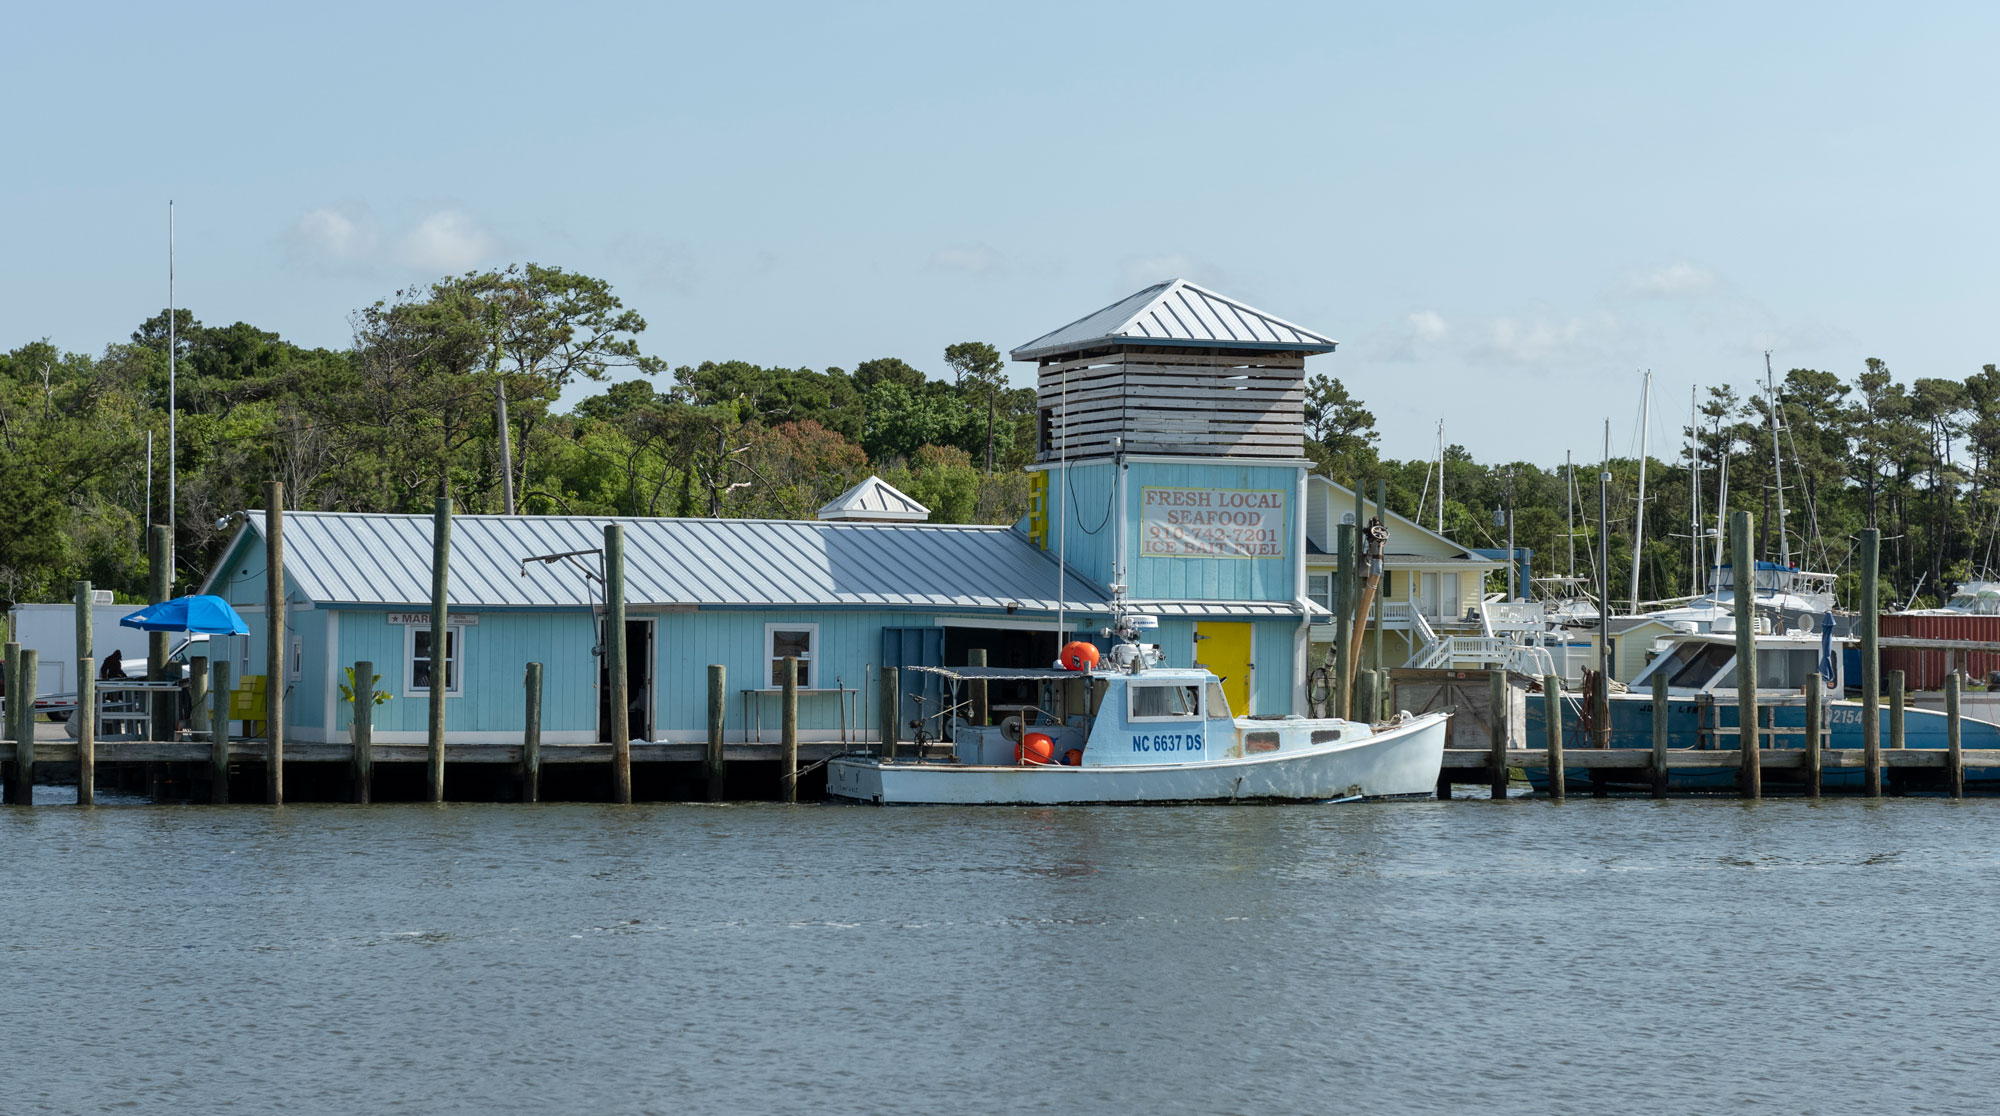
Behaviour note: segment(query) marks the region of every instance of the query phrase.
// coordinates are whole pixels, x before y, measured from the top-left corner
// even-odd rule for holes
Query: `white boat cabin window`
[[[1206,685],[1206,715],[1208,719],[1232,719],[1232,714],[1222,684],[1218,681],[1212,681]]]
[[[1818,672],[1818,651],[1809,649],[1784,649],[1780,650],[1759,650],[1757,657],[1757,688],[1795,691],[1803,688]],[[1728,668],[1716,679],[1715,686],[1719,688],[1732,688],[1737,685],[1733,650]]]
[[[1189,684],[1132,684],[1128,686],[1130,693],[1130,721],[1195,719],[1200,716],[1201,687]]]
[[[421,696],[430,693],[434,666],[431,648],[431,632],[427,626],[407,625],[408,639],[406,646],[405,696]],[[446,695],[457,696],[462,692],[462,670],[461,653],[463,629],[455,625],[446,627],[445,690]]]
[[[812,688],[812,664],[818,639],[818,624],[766,624],[765,629],[766,655],[770,665],[769,686],[774,689],[783,687],[784,658],[791,657],[798,658],[797,684],[800,689]]]

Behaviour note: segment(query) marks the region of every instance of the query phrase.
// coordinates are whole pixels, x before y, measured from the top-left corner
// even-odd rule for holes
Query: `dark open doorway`
[[[625,622],[627,666],[628,728],[630,741],[651,740],[654,621],[650,619],[629,619]],[[600,656],[598,728],[599,742],[610,742],[613,722],[611,718],[608,656]]]
[[[967,665],[969,651],[975,648],[986,649],[988,666],[1011,668],[1039,668],[1052,666],[1059,651],[1055,632],[1013,629],[948,627],[945,631],[944,655],[946,665]],[[989,701],[999,712],[1033,702],[1036,698],[1036,684],[1031,682],[996,682],[990,684]]]

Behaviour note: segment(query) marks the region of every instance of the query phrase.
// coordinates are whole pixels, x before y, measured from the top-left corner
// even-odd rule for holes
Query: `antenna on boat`
[[[1566,449],[1566,531],[1568,547],[1568,577],[1573,580],[1575,575],[1574,518],[1575,490],[1572,451]]]
[[[1647,369],[1644,380],[1640,429],[1638,485],[1630,587],[1631,611],[1636,615],[1639,610],[1639,585],[1645,521],[1644,508],[1650,420],[1650,389],[1652,373]]]
[[[1057,645],[1059,666],[1062,646],[1065,642],[1066,554],[1066,524],[1071,512],[1068,505],[1071,491],[1066,464],[1067,417],[1066,384],[1067,366],[1059,374],[1059,393],[1062,430],[1059,439],[1059,466],[1062,488],[1062,517],[1058,527],[1058,554]]]

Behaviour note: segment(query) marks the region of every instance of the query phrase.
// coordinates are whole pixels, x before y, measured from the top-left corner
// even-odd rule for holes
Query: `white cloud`
[[[1006,261],[1000,253],[982,242],[941,248],[930,255],[928,266],[933,270],[962,272],[977,275],[995,274],[1005,269]]]
[[[1650,272],[1628,274],[1625,284],[1628,290],[1637,295],[1666,298],[1689,297],[1709,293],[1721,285],[1719,276],[1712,270],[1681,260]]]
[[[1473,348],[1472,355],[1477,359],[1506,364],[1544,364],[1566,362],[1591,346],[1591,327],[1581,318],[1571,318],[1553,321],[1539,318],[1531,320],[1502,317],[1493,320],[1485,340]]]
[[[397,252],[399,261],[411,267],[449,273],[471,269],[492,256],[500,248],[498,239],[470,216],[459,210],[448,209],[436,212],[425,218],[399,241]]]
[[[293,227],[288,238],[294,252],[315,262],[351,265],[365,260],[374,253],[378,240],[377,234],[364,216],[357,216],[332,208],[318,208],[304,214]]]
[[[1434,341],[1444,338],[1449,332],[1449,324],[1435,311],[1425,310],[1409,314],[1408,319],[1415,337],[1418,341]]]
[[[1159,255],[1128,257],[1121,261],[1124,293],[1176,278],[1186,279],[1206,287],[1219,290],[1228,285],[1227,278],[1219,268],[1182,253],[1172,253]]]

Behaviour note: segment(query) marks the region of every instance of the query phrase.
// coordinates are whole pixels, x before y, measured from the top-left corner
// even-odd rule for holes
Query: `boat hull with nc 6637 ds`
[[[876,804],[1017,804],[1156,803],[1358,800],[1433,794],[1442,763],[1447,715],[1438,713],[1374,724],[1334,719],[1231,716],[1218,676],[1202,669],[1148,667],[1143,652],[1119,666],[1088,670],[918,667],[942,676],[955,692],[968,685],[1004,686],[1035,695],[999,725],[976,725],[952,715],[950,757],[888,760],[873,756],[841,756],[828,762],[828,791],[834,797]],[[963,711],[968,704],[953,700],[948,710]]]

